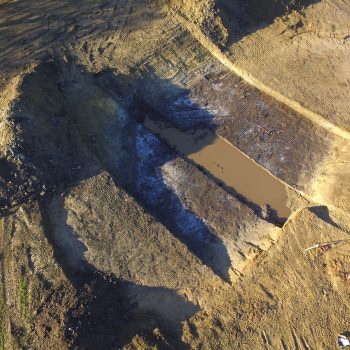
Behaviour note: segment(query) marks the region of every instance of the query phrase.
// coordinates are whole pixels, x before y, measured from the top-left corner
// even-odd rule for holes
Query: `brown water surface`
[[[286,185],[231,144],[208,129],[199,129],[193,132],[184,132],[161,120],[156,121],[146,116],[144,122],[144,126],[159,137],[178,152],[201,167],[210,174],[217,180],[223,183],[225,187],[231,188],[240,195],[257,205],[261,207],[267,206],[270,210],[275,212],[275,218],[282,220],[286,220],[291,212],[287,205],[287,189]]]

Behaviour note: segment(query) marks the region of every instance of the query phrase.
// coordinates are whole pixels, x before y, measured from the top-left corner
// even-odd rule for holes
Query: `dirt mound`
[[[293,12],[297,11],[299,12],[314,2],[313,0],[299,0],[277,1],[273,0],[241,1],[236,1],[216,0],[215,5],[219,14],[222,18],[225,26],[230,33],[230,38],[233,40],[237,39],[241,36],[269,25],[276,20],[287,16]]]

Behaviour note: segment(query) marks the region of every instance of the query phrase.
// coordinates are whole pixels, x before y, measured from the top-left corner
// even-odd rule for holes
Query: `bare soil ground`
[[[343,0],[312,1],[180,1],[117,0],[81,1],[0,1],[0,227],[0,349],[305,349],[335,349],[337,334],[349,331],[350,245],[342,244],[324,253],[318,249],[305,252],[305,248],[319,242],[348,239],[350,230],[349,207],[349,140],[340,136],[346,134],[348,113],[348,41],[349,5]],[[197,130],[205,130],[238,148],[256,167],[265,169],[288,189],[286,205],[292,213],[283,226],[272,218],[268,209],[229,189],[224,183],[144,126],[147,115],[195,138]],[[330,124],[321,123],[305,114],[304,110],[317,114]],[[247,72],[255,78],[247,82],[232,69]],[[202,138],[193,144],[204,148],[212,143]],[[273,91],[303,106],[285,103]],[[217,160],[225,157],[218,151]]]

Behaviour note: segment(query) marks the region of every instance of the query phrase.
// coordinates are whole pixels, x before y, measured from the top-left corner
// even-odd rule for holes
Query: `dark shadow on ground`
[[[321,0],[234,0],[216,0],[216,6],[219,14],[223,21],[224,26],[229,30],[229,36],[227,42],[228,46],[240,40],[245,36],[265,27],[271,24],[275,19],[289,14],[293,11],[301,11],[305,8],[320,1]],[[295,30],[296,29],[304,24],[300,22],[296,24]]]
[[[117,75],[108,70],[94,76],[94,82],[110,93],[113,98],[121,104],[128,114],[124,121],[123,130],[120,130],[120,125],[116,125],[116,132],[109,137],[118,137],[118,131],[122,136],[122,146],[118,145],[118,149],[124,149],[128,155],[116,168],[110,161],[111,157],[106,154],[106,150],[101,149],[102,142],[97,141],[89,147],[113,177],[117,185],[122,187],[130,194],[149,212],[158,220],[194,254],[224,280],[229,281],[229,269],[231,265],[231,261],[224,243],[203,221],[183,204],[173,189],[168,186],[164,180],[161,167],[180,156],[142,125],[144,116],[150,115],[154,118],[167,119],[174,122],[176,126],[183,129],[205,127],[215,130],[215,126],[212,122],[213,117],[188,99],[189,91],[180,88],[166,81],[159,79],[156,75],[150,76],[146,79],[135,80],[123,75]],[[175,119],[170,115],[160,113],[158,109],[151,107],[159,101],[157,107],[171,106],[174,100],[184,101],[185,117],[177,115]],[[144,94],[151,91],[160,90],[162,95],[168,97],[150,102],[152,106],[144,101],[150,96]],[[109,145],[108,154],[114,154],[118,152],[117,145]],[[198,143],[196,152],[207,144]],[[92,130],[94,122],[85,128]],[[192,112],[188,117],[189,106]],[[207,139],[208,144],[213,139]],[[129,169],[126,176],[125,169]],[[195,114],[198,118],[192,118]],[[129,138],[123,137],[129,134]],[[73,90],[69,95],[74,94]]]
[[[213,142],[217,126],[214,121],[214,116],[209,113],[206,109],[197,105],[190,97],[190,91],[178,87],[165,80],[159,78],[155,72],[148,68],[148,73],[143,75],[142,78],[132,80],[126,76],[120,75],[117,76],[108,71],[98,73],[98,81],[102,86],[107,87],[109,91],[117,91],[124,92],[124,101],[130,101],[130,106],[126,107],[132,117],[142,124],[148,119],[157,122],[161,122],[164,127],[179,129],[187,134],[196,134],[196,142],[180,154],[185,160],[204,173],[217,184],[229,193],[233,195],[250,208],[260,217],[274,224],[282,226],[287,219],[284,217],[279,217],[278,212],[270,206],[264,211],[262,207],[235,190],[232,186],[229,186],[212,174],[209,169],[205,169],[197,164],[187,156],[190,154],[197,153]],[[164,140],[161,135],[157,135],[160,140]],[[165,141],[167,148],[172,147]]]
[[[314,214],[319,218],[323,220],[331,225],[336,228],[342,230],[342,227],[337,224],[330,216],[329,214],[329,210],[327,206],[315,206],[310,208],[310,211]]]
[[[20,121],[15,124],[18,133],[17,144],[9,151],[8,161],[18,164],[18,160],[23,160],[13,182],[13,186],[7,186],[11,196],[25,202],[30,195],[57,193],[82,180],[80,173],[86,178],[95,175],[98,170],[89,165],[91,157],[99,162],[112,176],[117,186],[121,186],[158,220],[194,254],[220,277],[228,281],[231,262],[224,243],[203,221],[183,205],[177,195],[164,181],[161,168],[164,164],[176,158],[177,154],[155,136],[147,131],[136,119],[130,116],[136,113],[146,113],[136,96],[139,86],[143,81],[134,83],[132,79],[107,72],[107,76],[96,76],[73,64],[57,63],[43,63],[31,74],[25,77],[21,86],[22,96],[13,107],[13,115]],[[187,91],[166,83],[172,94],[187,99]],[[211,117],[206,111],[200,111],[201,115],[205,114],[204,121],[199,117],[196,125],[211,125]],[[159,79],[153,78],[153,88],[160,84]],[[24,188],[24,197],[22,198],[20,188]],[[198,107],[194,105],[194,111],[199,111]],[[206,146],[199,143],[200,147]]]
[[[63,204],[63,197],[55,202],[54,217],[50,208],[50,200],[40,202],[44,228],[48,239],[54,249],[55,257],[77,292],[77,301],[75,306],[68,311],[65,329],[65,335],[73,349],[95,350],[99,348],[104,349],[118,349],[129,343],[137,335],[143,336],[150,345],[156,345],[166,349],[187,349],[188,345],[181,341],[182,327],[181,322],[191,317],[199,311],[199,307],[185,300],[173,290],[162,287],[151,287],[139,285],[118,279],[115,275],[102,272],[98,270],[85,259],[84,254],[86,247],[78,238],[70,226],[66,224],[67,214]],[[156,328],[160,330],[162,337],[156,336],[153,332]],[[57,212],[63,216],[57,216]]]

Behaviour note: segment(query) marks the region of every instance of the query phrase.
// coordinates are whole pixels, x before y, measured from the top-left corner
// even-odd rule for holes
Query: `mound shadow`
[[[228,29],[229,35],[226,44],[229,46],[243,38],[243,37],[268,26],[273,23],[275,19],[288,15],[293,11],[301,11],[305,8],[320,1],[321,0],[239,0],[235,1],[225,0],[215,0],[216,7],[225,27]],[[295,29],[296,29],[303,25],[301,21],[295,25]]]
[[[182,158],[205,174],[209,178],[226,191],[236,197],[247,206],[254,211],[257,216],[276,225],[283,225],[287,218],[281,217],[279,212],[270,205],[266,204],[266,210],[259,205],[213,174],[211,168],[205,168],[193,161],[190,155],[199,153],[216,140],[216,131],[217,125],[211,113],[191,99],[189,90],[181,88],[159,77],[148,67],[148,72],[138,79],[126,85],[133,86],[128,96],[132,96],[129,111],[131,116],[143,125],[147,126],[162,141],[169,147],[173,148]],[[125,81],[130,81],[130,78],[118,75],[112,83],[110,77],[114,75],[107,72],[101,72],[98,76],[104,86],[108,86],[109,90],[128,91],[125,87]],[[237,161],[235,172],[240,173],[240,165]],[[162,130],[166,129],[166,135],[170,133],[174,136],[164,137]],[[234,158],[234,148],[231,154]],[[220,159],[220,153],[216,156]],[[154,129],[153,125],[158,125]],[[171,140],[175,140],[174,145]]]
[[[148,212],[158,220],[193,253],[219,276],[228,282],[231,262],[224,243],[204,222],[183,204],[176,193],[163,179],[162,166],[177,158],[177,154],[157,137],[148,131],[140,121],[140,116],[156,112],[139,101],[144,97],[141,87],[145,84],[144,80],[138,81],[109,72],[97,75],[87,72],[81,67],[71,64],[51,62],[38,66],[35,71],[24,78],[21,87],[21,98],[14,104],[10,118],[17,121],[12,126],[18,133],[17,141],[9,149],[6,161],[10,165],[19,164],[20,169],[11,180],[12,185],[8,186],[4,198],[16,198],[15,204],[19,205],[31,198],[38,198],[61,192],[87,178],[95,176],[101,167],[108,171],[117,185],[123,188]],[[152,78],[153,89],[168,91],[170,98],[180,98],[184,103],[185,112],[189,113],[188,91],[176,87],[169,83]],[[211,122],[212,117],[193,103],[190,109],[191,115],[201,114],[194,122],[191,118],[180,118],[179,122],[187,121],[195,124],[191,127],[206,125],[211,128],[216,128]],[[90,165],[97,161],[101,166]],[[159,112],[155,118],[163,118]],[[203,143],[198,143],[198,147],[204,147]]]
[[[98,137],[92,145],[85,137],[85,142],[102,164],[103,168],[108,170],[117,185],[123,187],[137,202],[157,219],[199,259],[225,281],[229,281],[229,269],[231,265],[231,261],[224,243],[203,220],[184,205],[178,195],[165,179],[162,170],[163,166],[172,163],[179,155],[167,144],[145,127],[143,123],[145,118],[161,121],[166,121],[183,130],[206,128],[215,131],[215,124],[211,115],[190,100],[188,91],[159,78],[155,75],[146,78],[134,79],[108,70],[93,76],[94,82],[110,94],[127,114],[123,119],[123,127],[116,119],[113,127],[110,123],[108,132],[111,138],[120,136],[119,140],[121,144],[108,144],[109,150],[102,150]],[[212,141],[215,135],[212,139],[206,139],[204,143],[198,142],[190,152],[198,151]],[[118,156],[119,165],[111,164],[111,158],[119,152],[127,157]],[[171,113],[166,113],[169,109],[175,107]],[[86,127],[92,130],[93,123]],[[118,129],[114,135],[109,132]],[[68,95],[74,95],[75,91],[71,91]],[[157,96],[151,94],[157,90]],[[82,100],[90,98],[86,96]]]
[[[143,125],[145,117],[167,122],[188,133],[201,129],[211,131],[214,139],[216,127],[212,115],[191,100],[190,92],[161,79],[154,75],[135,79],[107,70],[95,75],[72,63],[56,61],[42,64],[32,73],[25,77],[21,86],[21,96],[13,107],[11,118],[18,117],[15,125],[21,136],[12,151],[16,159],[24,159],[31,167],[39,180],[39,191],[34,188],[29,198],[42,198],[41,189],[45,187],[44,197],[51,198],[78,184],[83,180],[96,175],[102,168],[108,171],[117,186],[121,187],[128,193],[149,213],[160,222],[197,257],[217,275],[228,282],[231,261],[224,243],[207,224],[184,204],[178,191],[167,179],[161,169],[165,166],[170,166],[179,155]],[[198,310],[196,306],[186,304],[171,290],[138,286],[99,271],[84,259],[85,247],[80,244],[73,232],[69,231],[74,239],[73,250],[78,257],[79,267],[71,267],[67,250],[50,232],[50,217],[45,211],[46,202],[41,202],[48,237],[55,250],[57,260],[77,290],[79,304],[69,313],[71,336],[76,344],[96,344],[107,336],[106,344],[126,344],[137,332],[148,331],[148,324],[169,324],[171,329],[165,328],[164,333],[175,338],[174,343],[179,345],[179,324]],[[179,314],[172,316],[170,322],[163,312],[140,308],[141,300],[150,300],[158,297],[178,306]],[[214,140],[206,138],[204,142],[195,143],[196,152]],[[135,299],[139,306],[133,310]],[[115,328],[121,336],[117,340]],[[102,322],[100,329],[95,319]],[[129,315],[124,320],[121,314]],[[189,186],[183,178],[183,185]],[[141,295],[150,295],[143,299]],[[110,308],[111,312],[104,312]]]
[[[2,163],[16,164],[22,169],[17,169],[16,180],[6,173],[15,183],[22,181],[24,185],[13,187],[17,199],[16,206],[29,200],[39,199],[46,234],[54,250],[57,261],[77,291],[77,305],[68,311],[66,334],[74,346],[84,349],[94,349],[104,344],[104,348],[111,349],[128,343],[137,334],[143,334],[155,343],[161,341],[151,333],[158,326],[171,348],[187,348],[181,340],[182,322],[200,311],[198,307],[178,296],[175,291],[160,287],[139,286],[98,270],[84,259],[85,248],[68,226],[64,242],[56,238],[52,230],[52,219],[47,211],[47,203],[85,179],[96,176],[102,168],[109,172],[117,186],[124,188],[144,209],[159,221],[196,256],[224,280],[228,280],[228,271],[231,265],[225,245],[202,220],[184,206],[174,190],[166,184],[160,168],[178,155],[145,128],[130,111],[140,110],[137,88],[133,84],[121,91],[114,83],[112,88],[96,76],[73,64],[49,62],[38,66],[33,72],[25,77],[20,87],[21,96],[12,107],[11,124],[18,134],[16,144],[11,144],[7,156]],[[117,75],[110,79],[123,80]],[[189,92],[180,90],[182,97]],[[25,189],[23,196],[20,187]]]
[[[309,210],[319,218],[324,221],[331,225],[337,229],[343,230],[343,228],[331,218],[329,211],[329,208],[326,206],[314,206],[309,208]]]

